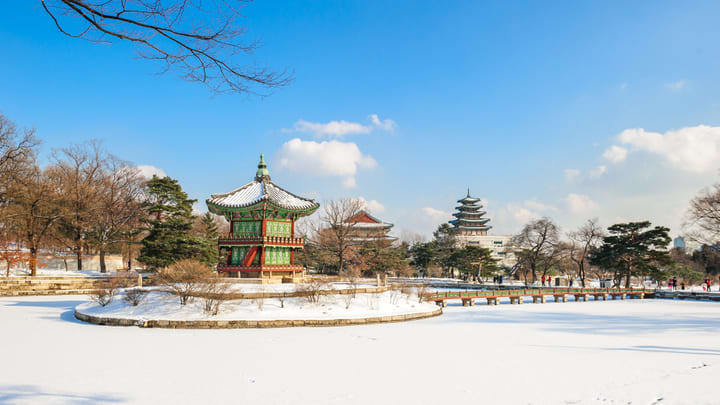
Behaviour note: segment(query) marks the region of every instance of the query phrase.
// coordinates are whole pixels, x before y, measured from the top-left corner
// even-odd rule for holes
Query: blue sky
[[[35,1],[5,3],[0,18],[0,111],[21,125],[36,127],[46,156],[52,148],[93,138],[103,139],[110,151],[139,165],[151,165],[178,179],[193,198],[199,199],[243,185],[252,178],[259,153],[265,152],[274,181],[294,192],[316,198],[363,197],[376,215],[402,229],[426,234],[446,219],[467,188],[486,201],[494,233],[516,232],[525,220],[542,215],[551,216],[567,230],[594,216],[607,226],[620,220],[649,219],[679,232],[685,207],[697,190],[716,181],[720,162],[720,31],[718,2],[423,2],[419,1],[253,2],[245,8],[248,39],[262,39],[263,47],[246,61],[294,71],[295,82],[266,98],[232,95],[213,96],[204,86],[181,81],[172,73],[157,76],[158,66],[136,58],[130,45],[96,45],[62,36]],[[322,125],[336,121],[334,133]]]

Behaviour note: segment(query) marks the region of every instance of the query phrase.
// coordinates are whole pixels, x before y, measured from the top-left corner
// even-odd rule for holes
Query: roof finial
[[[470,190],[468,186],[467,195],[468,199],[470,196]]]
[[[256,173],[256,178],[255,176],[256,181],[263,181],[265,180],[270,181],[270,177],[269,172],[267,168],[267,165],[264,160],[264,154],[260,153],[260,161],[258,164],[258,169]]]

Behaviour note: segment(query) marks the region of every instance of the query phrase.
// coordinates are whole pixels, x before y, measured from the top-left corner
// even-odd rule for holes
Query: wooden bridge
[[[575,301],[587,301],[590,296],[597,300],[607,300],[610,296],[613,300],[629,298],[643,299],[647,296],[654,296],[655,290],[651,289],[615,288],[538,288],[532,289],[495,290],[489,291],[455,291],[430,293],[425,300],[434,302],[438,305],[444,307],[448,300],[461,300],[463,306],[473,306],[476,299],[486,299],[489,305],[499,305],[499,298],[510,298],[511,304],[522,304],[524,297],[532,297],[533,303],[545,303],[548,296],[553,296],[556,302],[567,302],[567,296],[574,296]]]

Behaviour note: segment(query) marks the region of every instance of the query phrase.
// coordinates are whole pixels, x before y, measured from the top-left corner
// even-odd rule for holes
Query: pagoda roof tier
[[[458,217],[467,217],[482,216],[486,214],[486,212],[484,211],[481,211],[477,212],[456,212],[452,214],[453,216]]]
[[[472,197],[470,195],[470,190],[468,189],[466,197],[457,201],[457,202],[462,204],[465,205],[473,205],[478,202],[482,200],[481,199]]]
[[[211,212],[218,214],[224,214],[228,212],[249,211],[256,206],[268,203],[278,208],[301,215],[308,215],[315,211],[320,205],[313,200],[300,197],[271,182],[267,167],[264,161],[265,156],[261,155],[255,179],[251,182],[230,192],[222,194],[213,194],[206,202]]]
[[[479,224],[483,224],[488,222],[490,218],[472,219],[461,218],[454,220],[450,221],[450,223],[460,223]]]
[[[488,230],[492,228],[491,226],[468,226],[460,225],[455,227],[458,229],[469,230]]]
[[[476,211],[482,208],[483,208],[483,206],[479,204],[477,205],[461,205],[456,207],[456,210],[466,212],[471,212]]]

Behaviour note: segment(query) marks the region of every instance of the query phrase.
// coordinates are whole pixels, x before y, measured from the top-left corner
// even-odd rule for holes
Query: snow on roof
[[[293,210],[304,210],[316,208],[319,206],[314,200],[300,197],[289,192],[269,181],[258,181],[256,180],[228,193],[212,195],[207,201],[210,204],[227,208],[240,208],[254,205],[264,200],[268,201],[282,208]]]

